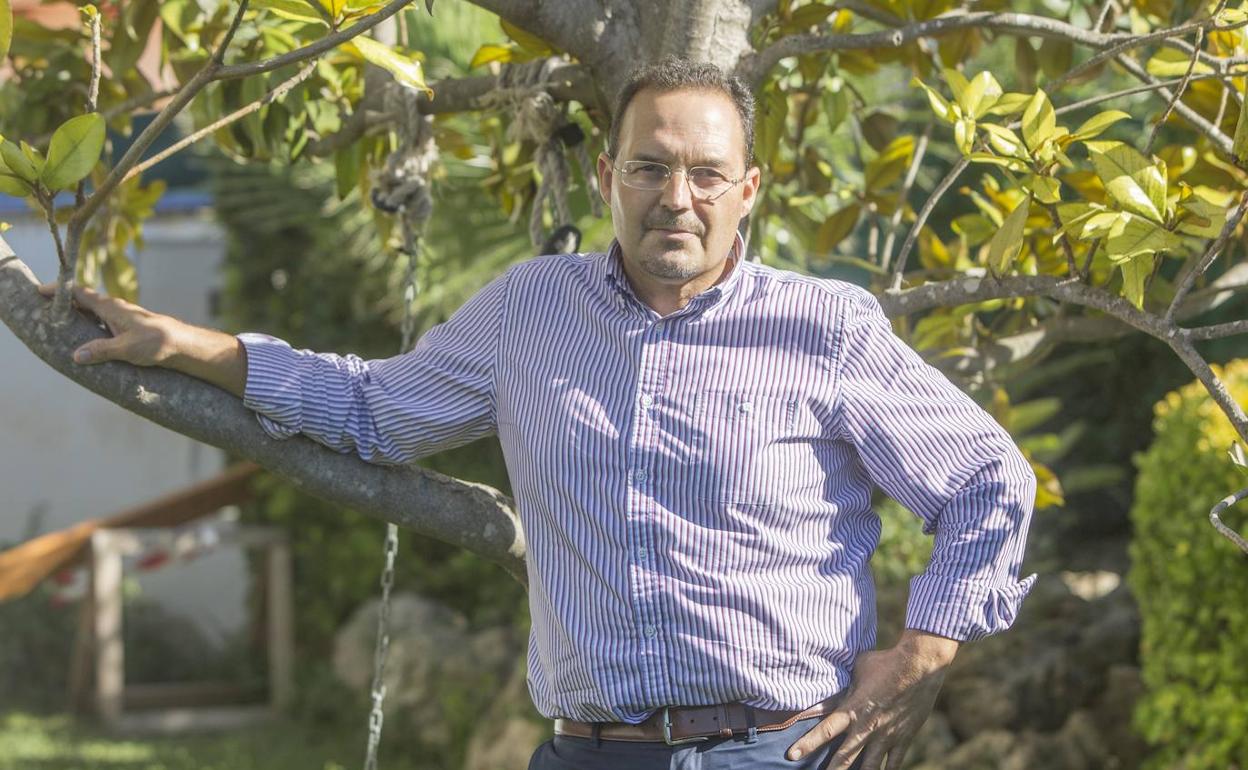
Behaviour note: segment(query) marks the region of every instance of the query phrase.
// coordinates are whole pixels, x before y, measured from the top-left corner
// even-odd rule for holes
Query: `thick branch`
[[[165,369],[143,369],[113,362],[82,368],[69,360],[73,349],[102,332],[76,313],[66,325],[54,326],[49,317],[50,304],[36,293],[36,278],[0,238],[0,319],[40,358],[73,381],[135,413],[172,430],[259,463],[311,494],[471,551],[501,565],[520,581],[526,583],[525,548],[522,530],[508,498],[490,488],[449,478],[421,468],[369,465],[351,455],[340,454],[300,437],[282,442],[270,439],[239,399],[201,381]]]
[[[759,52],[745,68],[757,84],[777,62],[786,57],[821,51],[899,47],[923,37],[935,37],[970,27],[1023,35],[1062,39],[1099,49],[1116,44],[1132,36],[1115,33],[1094,32],[1056,19],[1027,14],[984,12],[965,13],[957,12],[895,29],[871,33],[822,35],[818,34],[800,34],[782,38]]]

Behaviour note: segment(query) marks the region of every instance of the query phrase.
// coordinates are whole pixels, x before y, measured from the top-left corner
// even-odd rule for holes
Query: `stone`
[[[466,620],[458,613],[438,603],[413,594],[403,593],[392,595],[389,623],[390,643],[384,682],[387,691],[384,706],[387,726],[399,723],[407,736],[430,750],[453,753],[456,745],[491,706],[518,666],[522,667],[521,649],[507,629],[488,629],[476,634],[469,633]],[[351,688],[368,696],[371,686],[379,600],[372,600],[356,611],[335,637],[333,664],[336,675]]]

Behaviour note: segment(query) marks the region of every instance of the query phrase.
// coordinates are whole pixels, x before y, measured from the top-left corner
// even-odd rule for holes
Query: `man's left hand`
[[[880,770],[886,754],[888,759],[887,770],[899,770],[910,743],[931,712],[948,667],[959,645],[957,641],[922,631],[906,629],[895,647],[885,650],[864,652],[858,656],[848,693],[838,708],[791,746],[786,756],[792,761],[805,756],[845,732],[845,739],[827,766],[828,770],[846,770],[861,752],[864,759],[862,770]]]

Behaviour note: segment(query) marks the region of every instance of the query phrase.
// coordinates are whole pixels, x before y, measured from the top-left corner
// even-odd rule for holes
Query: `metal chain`
[[[371,693],[372,703],[368,726],[368,741],[364,766],[365,770],[378,770],[377,754],[384,720],[383,705],[386,693],[384,678],[389,642],[390,594],[394,579],[394,563],[398,548],[398,526],[388,522],[384,546],[385,561],[381,577],[382,592],[378,615],[378,622]],[[406,257],[403,299],[404,304],[401,326],[402,339],[399,353],[406,353],[411,347],[415,333],[416,322],[413,310],[417,291],[416,272],[420,242],[421,220],[414,222],[408,217],[406,209],[400,209],[399,218],[404,235],[404,244],[401,251]]]

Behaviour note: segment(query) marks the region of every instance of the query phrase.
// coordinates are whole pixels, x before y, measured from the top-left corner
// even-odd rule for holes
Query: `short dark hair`
[[[697,63],[675,56],[668,56],[658,61],[642,66],[632,73],[618,95],[609,130],[607,153],[613,157],[618,149],[621,124],[625,111],[635,96],[642,90],[651,89],[663,93],[687,89],[721,93],[732,101],[740,117],[745,147],[745,164],[748,169],[753,160],[755,102],[752,93],[739,78],[725,73],[718,67],[709,63]]]

